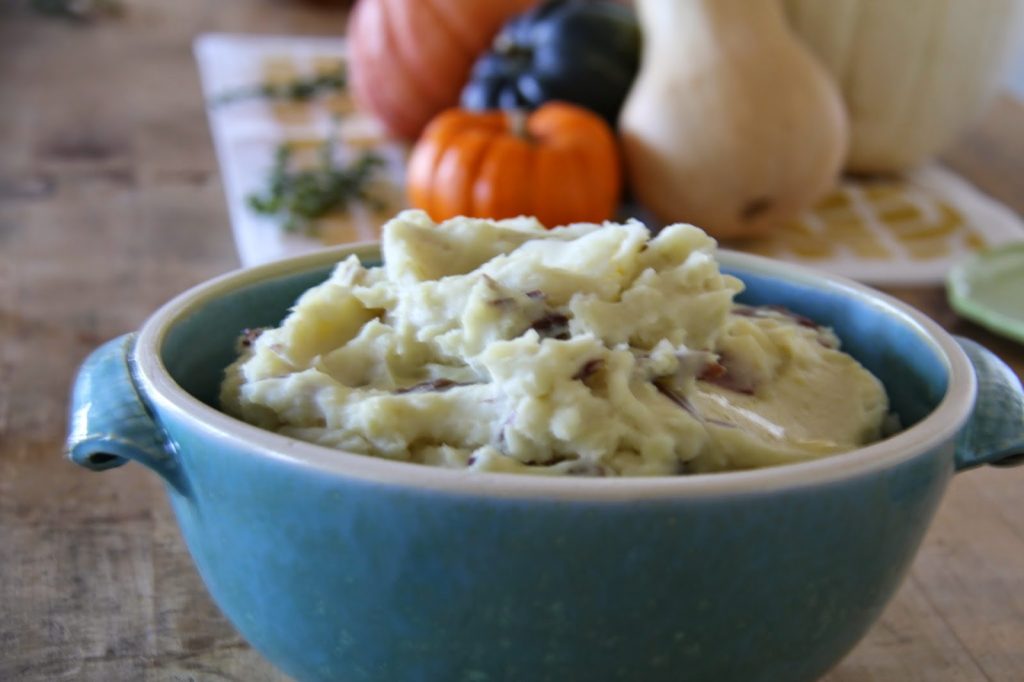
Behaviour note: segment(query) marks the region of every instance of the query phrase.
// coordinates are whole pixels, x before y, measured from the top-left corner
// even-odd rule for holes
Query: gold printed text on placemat
[[[263,83],[272,86],[287,86],[299,79],[302,75],[293,57],[285,55],[264,58],[262,66],[262,75]],[[275,119],[283,125],[297,125],[309,123],[312,119],[312,114],[309,102],[282,100],[276,100],[271,103],[272,112]]]
[[[883,261],[926,261],[947,257],[959,251],[978,250],[987,246],[984,237],[972,228],[956,208],[923,189],[903,182],[847,181],[793,223],[769,236],[743,244],[742,248],[773,257],[794,256],[811,262],[846,257],[862,260]]]
[[[346,87],[344,90],[337,90],[326,93],[320,100],[320,104],[331,116],[338,117],[349,116],[356,110],[349,91]],[[312,65],[314,75],[321,76],[327,76],[341,72],[346,68],[344,60],[334,57],[321,56],[314,56]]]

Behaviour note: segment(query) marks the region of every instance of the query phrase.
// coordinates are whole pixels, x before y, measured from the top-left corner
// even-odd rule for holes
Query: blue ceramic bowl
[[[217,388],[241,328],[276,324],[301,291],[325,278],[332,264],[352,251],[372,262],[377,250],[369,246],[337,249],[223,276],[179,296],[150,318],[140,332],[106,343],[83,364],[74,391],[68,455],[85,467],[102,470],[134,459],[162,476],[188,546],[213,599],[249,642],[280,668],[301,680],[563,681],[568,680],[813,680],[835,664],[865,634],[903,578],[953,472],[1024,452],[1024,404],[1016,376],[993,356],[971,342],[953,339],[929,319],[899,302],[857,284],[765,259],[722,252],[723,267],[747,282],[746,302],[780,304],[835,328],[848,350],[882,380],[907,429],[886,441],[828,459],[755,471],[645,479],[563,479],[445,470],[345,453],[290,439],[238,421],[216,410]]]

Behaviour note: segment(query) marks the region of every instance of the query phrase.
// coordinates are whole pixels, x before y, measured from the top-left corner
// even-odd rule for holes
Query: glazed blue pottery
[[[378,253],[370,246],[337,249],[223,276],[189,291],[163,307],[140,330],[100,347],[83,365],[74,389],[68,453],[83,467],[100,470],[135,460],[162,476],[196,566],[215,601],[246,639],[276,665],[299,680],[445,681],[681,680],[727,682],[814,680],[830,668],[864,635],[904,577],[952,474],[974,466],[1019,460],[1024,448],[1024,398],[1014,373],[979,345],[950,337],[927,317],[888,297],[848,281],[760,258],[723,251],[723,267],[747,282],[746,303],[783,305],[834,328],[849,351],[883,380],[905,430],[881,443],[822,460],[753,471],[645,479],[554,478],[447,470],[356,455],[296,441],[237,421],[216,410],[218,386],[240,329],[278,323],[301,291],[325,278],[332,263],[353,252],[370,262]]]

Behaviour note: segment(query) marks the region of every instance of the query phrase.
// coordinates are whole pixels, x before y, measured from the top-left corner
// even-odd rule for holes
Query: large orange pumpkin
[[[413,140],[433,116],[444,108],[455,105],[475,60],[485,49],[505,21],[533,4],[537,0],[359,0],[350,14],[347,30],[351,87],[358,105],[380,119],[391,134]]]
[[[615,135],[604,120],[584,108],[561,102],[550,102],[528,115],[522,112],[473,112],[461,109],[449,109],[432,120],[411,152],[406,179],[410,203],[438,221],[460,215],[498,219],[531,214],[549,227],[575,222],[598,222],[612,218],[618,204],[621,187],[620,160]]]

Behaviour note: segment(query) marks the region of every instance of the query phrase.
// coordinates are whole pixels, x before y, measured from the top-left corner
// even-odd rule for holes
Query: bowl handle
[[[1020,381],[1012,369],[993,353],[974,341],[961,337],[954,337],[965,352],[973,367],[977,377],[978,392],[972,415],[958,437],[955,458],[955,468],[959,471],[985,464],[1008,466],[1024,464],[1024,394]]]
[[[162,428],[156,423],[138,388],[134,373],[132,354],[135,344],[135,333],[121,336],[105,343],[92,352],[79,369],[73,385],[66,453],[73,462],[93,471],[101,471],[123,465],[129,460],[139,462],[157,473],[182,494],[186,491],[185,478]]]

